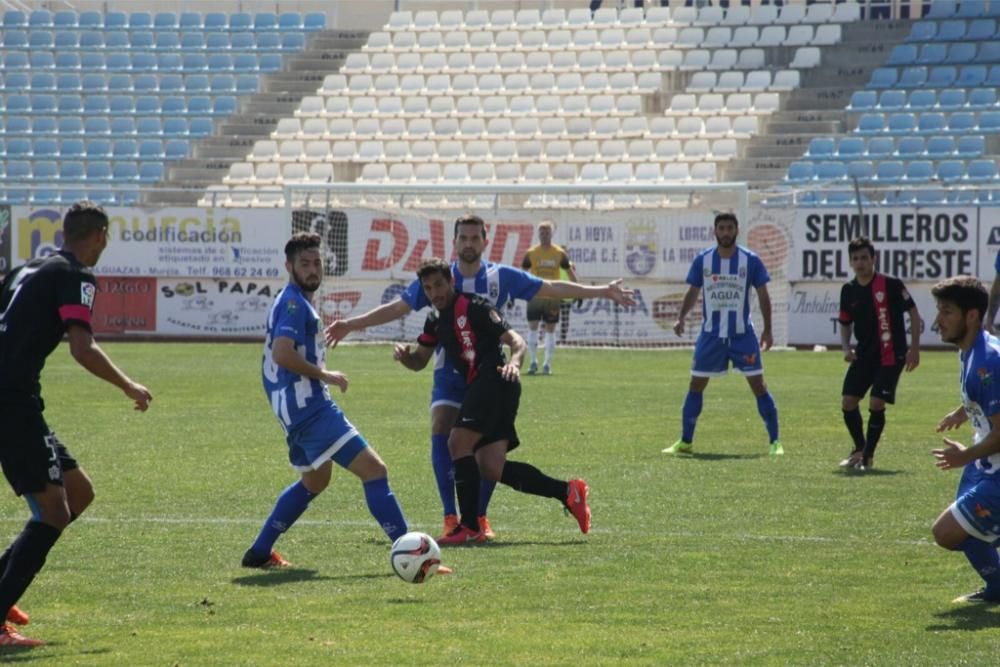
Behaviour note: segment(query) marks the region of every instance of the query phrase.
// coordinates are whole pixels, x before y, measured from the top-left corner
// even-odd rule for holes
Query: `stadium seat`
[[[860,157],[865,154],[866,149],[865,140],[859,137],[845,137],[840,139],[837,148],[837,155],[840,159],[847,160],[852,160]]]
[[[984,154],[986,149],[985,137],[978,135],[969,135],[958,137],[955,150],[958,157],[965,158],[977,158]]]
[[[991,159],[977,159],[969,161],[967,171],[966,180],[975,182],[996,181],[998,177],[996,161]]]
[[[952,184],[960,181],[965,175],[965,163],[961,160],[943,160],[938,165],[936,175],[939,180],[947,184]]]
[[[947,111],[961,109],[966,105],[966,91],[963,89],[946,89],[941,91],[938,95],[937,105],[939,109]]]
[[[951,157],[956,154],[956,143],[954,138],[950,136],[933,136],[928,139],[926,143],[926,151],[927,157],[934,159],[943,159]]]
[[[888,112],[898,111],[904,109],[907,105],[907,96],[906,91],[897,89],[884,90],[880,95],[877,107],[879,111]]]

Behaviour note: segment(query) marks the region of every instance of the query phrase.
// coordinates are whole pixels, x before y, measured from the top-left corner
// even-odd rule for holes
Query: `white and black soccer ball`
[[[423,583],[437,572],[441,562],[440,548],[434,539],[425,533],[415,531],[407,533],[400,537],[393,543],[390,554],[390,563],[393,570],[401,579],[410,583]]]

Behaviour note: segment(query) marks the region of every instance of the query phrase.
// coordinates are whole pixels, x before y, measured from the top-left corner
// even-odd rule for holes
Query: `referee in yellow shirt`
[[[565,270],[570,281],[577,282],[576,276],[567,254],[561,246],[552,243],[553,223],[547,219],[538,224],[539,243],[529,248],[522,262],[522,268],[545,280],[561,280],[561,270]],[[555,328],[560,318],[560,300],[536,298],[529,302],[527,310],[529,329],[528,343],[531,359],[528,375],[534,375],[538,370],[537,354],[539,339],[538,327],[541,320],[545,323],[543,374],[548,375],[552,373],[551,364],[556,342]]]

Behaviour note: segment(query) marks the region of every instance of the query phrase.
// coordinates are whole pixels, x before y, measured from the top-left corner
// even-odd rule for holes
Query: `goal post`
[[[395,299],[414,279],[419,262],[434,255],[453,260],[453,222],[462,215],[474,212],[486,221],[489,239],[483,259],[519,267],[527,249],[537,241],[537,223],[549,219],[554,225],[553,242],[565,247],[582,284],[603,284],[620,277],[636,294],[636,306],[622,309],[606,298],[575,302],[569,307],[569,327],[561,344],[645,348],[692,345],[700,323],[700,307],[689,316],[686,336],[677,338],[672,329],[685,291],[687,273],[695,254],[715,243],[712,221],[717,212],[732,211],[741,221],[740,242],[761,254],[773,278],[784,280],[783,266],[787,253],[774,252],[774,230],[783,238],[784,232],[769,223],[756,230],[746,183],[667,185],[542,185],[512,184],[408,185],[333,183],[284,186],[284,198],[294,231],[317,231],[323,238],[327,274],[317,300],[326,321],[358,315]],[[413,341],[420,332],[426,312],[412,313],[402,320],[352,334],[351,341]],[[775,343],[782,344],[788,339],[784,310],[788,299],[774,279],[770,285]],[[526,303],[514,302],[504,311],[516,330],[526,330]]]

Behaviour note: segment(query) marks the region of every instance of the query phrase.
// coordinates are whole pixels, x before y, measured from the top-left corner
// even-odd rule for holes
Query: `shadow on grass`
[[[767,453],[757,454],[740,454],[718,453],[691,452],[677,455],[664,455],[663,459],[686,460],[713,461],[736,460],[752,460],[764,458]]]
[[[62,642],[47,642],[43,647],[30,647],[10,646],[0,647],[0,663],[6,664],[31,662],[37,660],[50,660],[55,657],[45,649],[49,648],[62,647]],[[108,648],[74,651],[61,654],[60,658],[64,660],[71,659],[72,655],[83,656],[94,656],[111,653]]]
[[[864,471],[859,471],[855,469],[839,469],[835,470],[830,474],[851,478],[877,477],[888,476],[893,476],[907,473],[904,471],[883,469],[879,468],[871,468]]]
[[[271,570],[257,574],[250,574],[240,577],[236,577],[231,581],[238,586],[281,586],[285,584],[296,584],[303,581],[332,581],[352,579],[381,579],[392,576],[392,573],[382,574],[345,574],[334,577],[318,574],[317,570],[308,570],[300,568],[289,568],[291,569]]]
[[[927,626],[927,632],[994,630],[1000,626],[1000,605],[966,604],[962,604],[946,611],[934,615],[943,622]]]
[[[578,539],[555,541],[531,540],[505,541],[497,541],[493,540],[483,543],[455,545],[450,545],[441,549],[445,553],[456,550],[486,550],[503,549],[515,547],[543,546],[554,547],[566,547],[583,545],[588,543],[586,539],[580,538]]]

